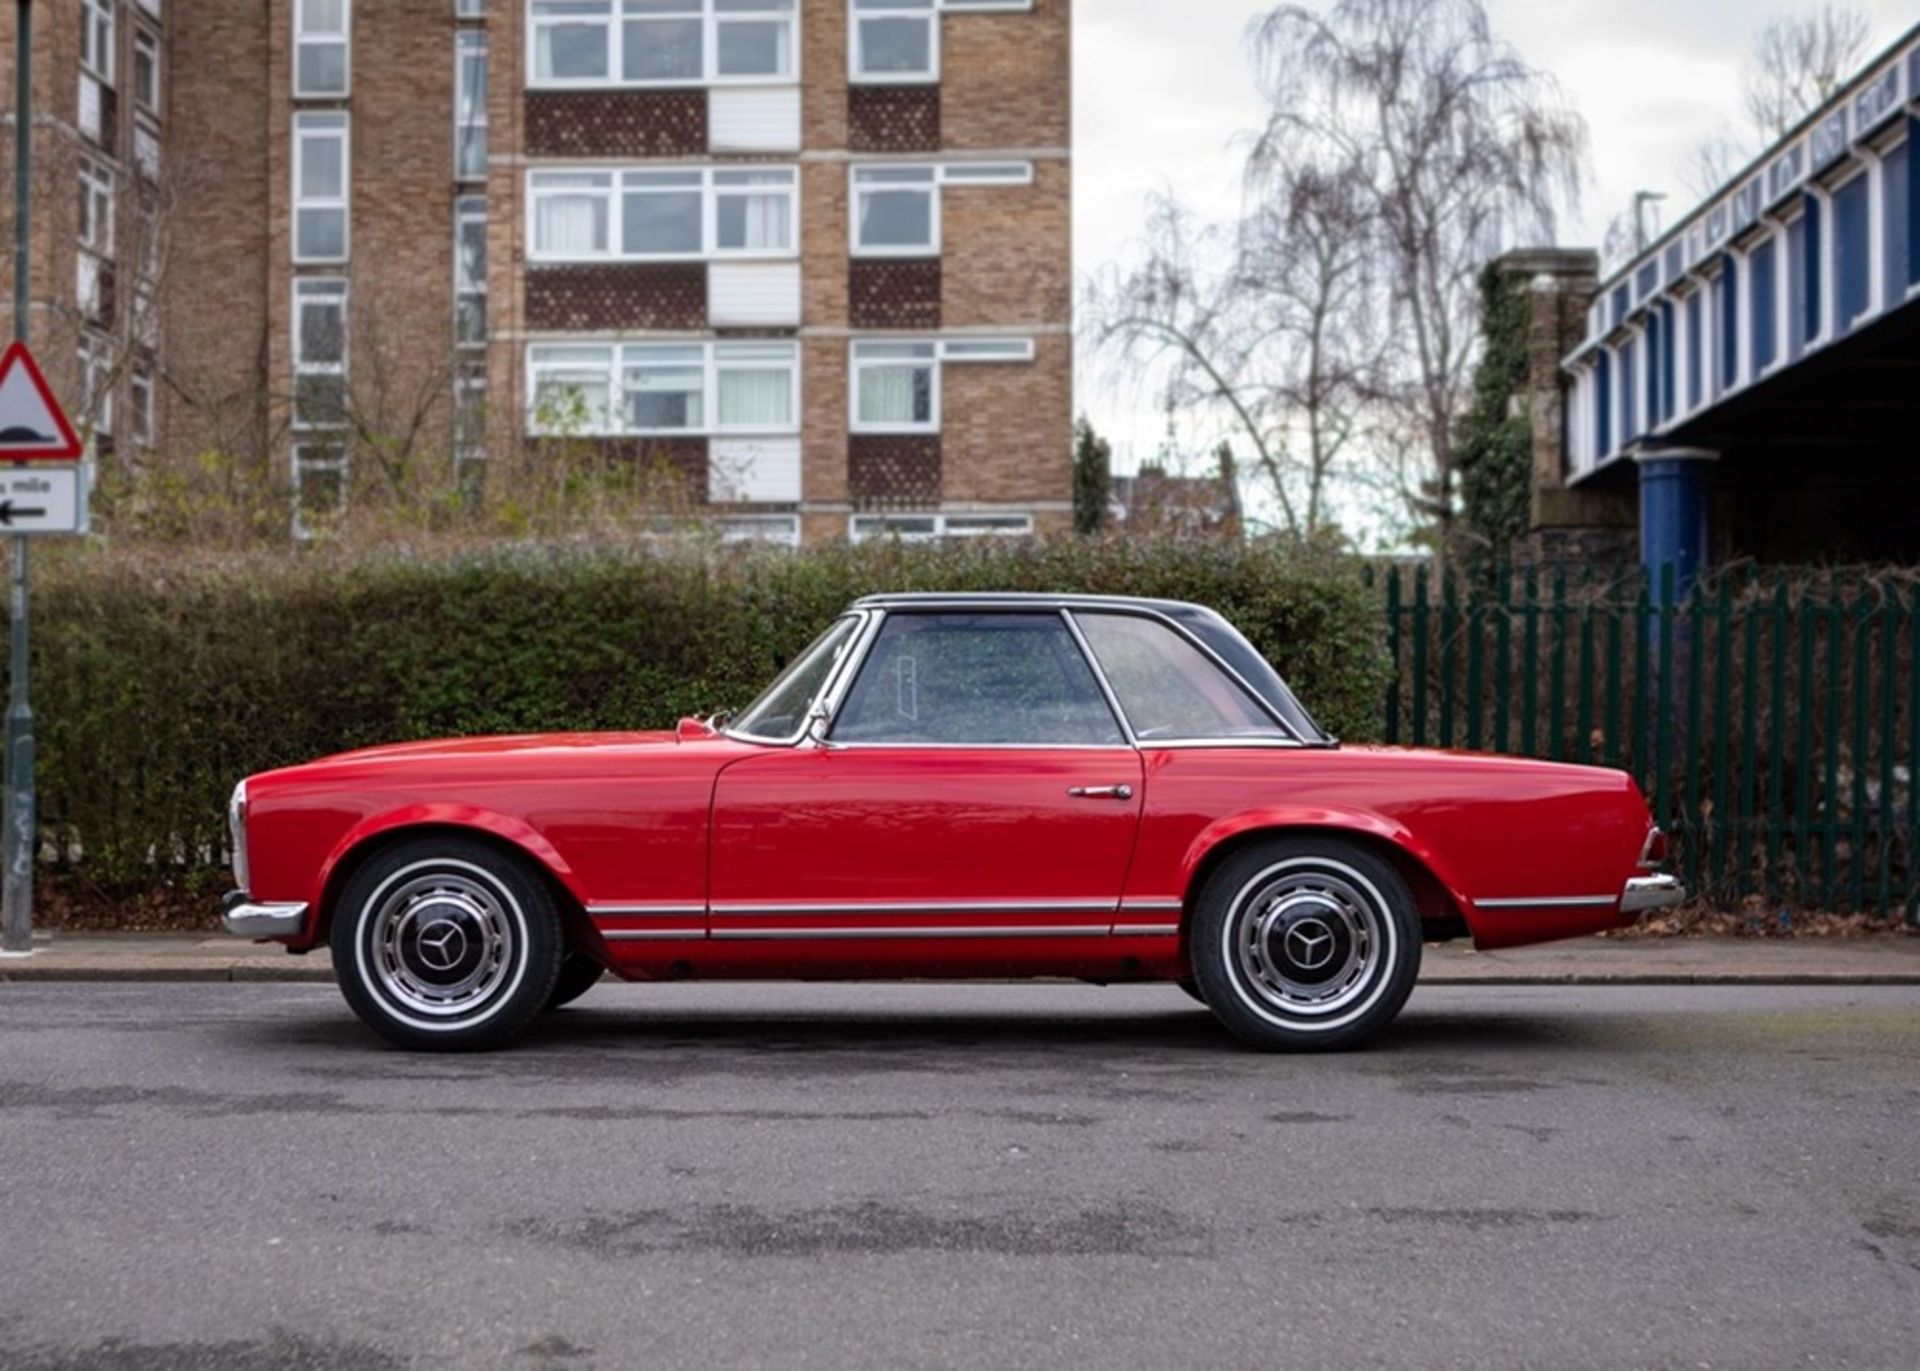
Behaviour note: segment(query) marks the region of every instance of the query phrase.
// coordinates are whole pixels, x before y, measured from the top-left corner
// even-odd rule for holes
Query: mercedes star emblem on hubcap
[[[1310,917],[1298,920],[1289,927],[1285,935],[1285,947],[1290,958],[1303,970],[1314,971],[1321,969],[1331,961],[1336,949],[1336,941],[1332,930],[1319,919]]]
[[[443,972],[449,971],[459,964],[466,951],[467,937],[459,925],[451,920],[443,919],[434,922],[421,932],[418,942],[418,955],[423,963],[432,970]]]

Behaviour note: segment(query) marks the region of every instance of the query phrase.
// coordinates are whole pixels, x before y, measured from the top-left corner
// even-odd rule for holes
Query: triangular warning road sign
[[[82,455],[83,444],[52,392],[27,345],[15,340],[0,358],[0,461],[74,461]]]

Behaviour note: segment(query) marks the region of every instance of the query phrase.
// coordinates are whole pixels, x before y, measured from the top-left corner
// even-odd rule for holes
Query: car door
[[[728,766],[718,778],[712,811],[711,928],[715,939],[798,940],[924,939],[1027,940],[1107,937],[1126,875],[1141,812],[1141,766],[1064,616],[1055,611],[889,611],[822,737],[764,751]]]

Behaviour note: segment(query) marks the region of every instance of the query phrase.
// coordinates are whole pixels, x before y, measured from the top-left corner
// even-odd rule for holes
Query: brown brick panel
[[[612,91],[590,90],[535,90],[525,94],[527,156],[601,157],[611,158],[705,154],[708,148],[706,92],[702,89]]]
[[[940,257],[900,259],[888,258],[849,258],[849,311],[851,326],[858,328],[888,328],[939,329],[942,318],[942,263]]]
[[[940,435],[890,435],[854,434],[849,436],[848,467],[849,496],[858,509],[881,510],[937,505],[942,497],[942,445]]]
[[[632,467],[663,509],[678,505],[705,505],[708,495],[709,443],[705,437],[615,437],[607,438],[533,438],[527,443],[533,462],[548,465],[563,462],[596,462],[607,467]]]
[[[939,84],[896,85],[849,85],[848,90],[848,147],[855,152],[904,152],[937,151],[941,144],[941,99]]]
[[[589,263],[535,266],[527,269],[526,304],[528,326],[535,330],[590,331],[625,329],[705,329],[708,317],[706,265],[699,263]]]

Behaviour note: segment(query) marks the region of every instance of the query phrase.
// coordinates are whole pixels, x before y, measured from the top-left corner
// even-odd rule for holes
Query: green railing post
[[[1686,713],[1681,811],[1687,834],[1685,865],[1689,889],[1704,890],[1703,869],[1708,833],[1701,812],[1702,785],[1701,762],[1706,741],[1703,728],[1707,606],[1705,590],[1696,582],[1684,596],[1682,608],[1686,617],[1687,645],[1682,671],[1686,679]],[[1724,817],[1716,811],[1712,822],[1720,823]]]
[[[1837,595],[1826,607],[1827,649],[1824,776],[1823,798],[1821,907],[1832,911],[1838,898],[1837,847],[1839,811],[1839,755],[1841,743],[1841,708],[1845,621]]]
[[[1909,588],[1910,602],[1908,612],[1908,739],[1909,747],[1908,822],[1906,849],[1908,891],[1906,899],[1907,919],[1910,924],[1920,924],[1920,588]]]
[[[1502,567],[1498,575],[1495,607],[1496,621],[1493,695],[1494,703],[1494,749],[1502,753],[1509,752],[1509,721],[1511,698],[1511,676],[1510,667],[1512,584],[1510,569]]]
[[[1412,692],[1411,742],[1416,746],[1424,745],[1427,734],[1428,653],[1429,624],[1428,583],[1423,572],[1415,584],[1413,609]]]
[[[1654,703],[1656,740],[1654,767],[1658,797],[1656,810],[1660,826],[1669,832],[1673,829],[1674,808],[1671,778],[1673,736],[1676,594],[1675,568],[1670,562],[1661,567],[1659,595],[1659,646],[1656,685],[1659,699]]]
[[[1558,760],[1566,757],[1565,730],[1566,587],[1564,573],[1556,573],[1553,584],[1551,613],[1548,700],[1548,756]]]
[[[1619,606],[1613,603],[1611,591],[1608,595],[1605,650],[1606,670],[1604,710],[1605,719],[1602,760],[1609,766],[1622,767],[1629,765],[1621,734],[1623,716],[1622,709],[1623,643]]]
[[[1465,698],[1467,713],[1466,747],[1476,751],[1482,748],[1484,739],[1483,732],[1484,587],[1476,587],[1470,599],[1467,611],[1467,656]]]
[[[1754,888],[1752,864],[1758,791],[1758,729],[1757,709],[1761,686],[1759,655],[1760,605],[1758,575],[1750,569],[1741,599],[1743,649],[1741,725],[1738,801],[1738,823],[1731,836],[1734,878],[1732,889],[1735,896],[1745,895]],[[1730,619],[1723,627],[1729,643],[1733,629]],[[1723,666],[1729,665],[1725,660],[1731,653],[1723,653]],[[1727,708],[1723,692],[1721,710]]]
[[[1783,785],[1786,739],[1788,665],[1792,650],[1788,590],[1783,582],[1776,587],[1768,636],[1770,655],[1769,757],[1765,810],[1765,866],[1761,887],[1769,899],[1777,899],[1781,890],[1780,871],[1784,794]]]
[[[1736,813],[1728,810],[1730,789],[1728,773],[1732,716],[1731,692],[1733,617],[1731,578],[1723,577],[1714,603],[1715,637],[1712,773],[1710,779],[1713,810],[1709,821],[1708,878],[1718,887],[1725,877],[1730,835],[1736,842],[1747,817],[1743,804]],[[1743,773],[1751,768],[1751,740],[1743,727]],[[1745,692],[1745,704],[1752,705],[1751,686]],[[1743,800],[1744,789],[1733,793]],[[1751,717],[1750,708],[1742,723]]]
[[[1808,593],[1802,595],[1798,608],[1800,626],[1799,643],[1795,780],[1795,835],[1794,844],[1795,894],[1801,902],[1811,903],[1815,897],[1813,843],[1813,721],[1816,703],[1815,654],[1819,612]]]
[[[1538,617],[1538,583],[1535,569],[1529,566],[1524,584],[1525,603],[1523,613],[1521,751],[1526,756],[1540,756],[1538,741],[1538,668],[1539,650]]]
[[[1877,828],[1878,873],[1876,911],[1884,916],[1892,912],[1892,855],[1894,824],[1894,801],[1896,730],[1897,663],[1899,644],[1899,613],[1896,598],[1890,594],[1882,608],[1879,641],[1881,656],[1880,714],[1878,737],[1880,804]]]
[[[1396,744],[1401,740],[1400,725],[1400,699],[1402,678],[1401,623],[1402,614],[1400,576],[1397,568],[1389,568],[1386,585],[1386,610],[1388,634],[1388,650],[1392,673],[1386,701],[1385,741]]]
[[[1577,669],[1578,691],[1575,749],[1576,760],[1584,764],[1593,761],[1592,735],[1593,731],[1595,620],[1599,611],[1598,604],[1589,603],[1581,608],[1578,664]]]
[[[1653,624],[1652,585],[1643,575],[1635,599],[1635,633],[1631,712],[1631,732],[1627,740],[1633,770],[1639,777],[1643,791],[1652,796],[1657,794],[1658,782],[1652,767],[1652,749],[1648,718],[1649,698],[1653,689],[1653,680],[1650,670],[1652,628]]]
[[[1854,694],[1852,706],[1851,810],[1852,820],[1849,857],[1848,902],[1850,912],[1861,912],[1865,906],[1866,848],[1869,812],[1868,782],[1870,750],[1870,696],[1872,676],[1872,610],[1866,589],[1860,590],[1854,613]]]
[[[1455,689],[1458,607],[1457,583],[1455,577],[1448,575],[1443,587],[1441,614],[1440,675],[1438,742],[1442,748],[1452,747],[1454,734]]]

